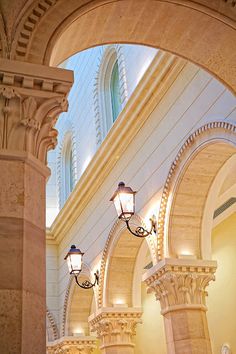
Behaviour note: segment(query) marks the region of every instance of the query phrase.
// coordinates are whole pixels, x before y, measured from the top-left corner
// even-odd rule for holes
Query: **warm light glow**
[[[73,333],[73,336],[77,337],[82,336],[84,336],[84,332],[83,328],[79,327],[75,329]]]
[[[184,252],[179,255],[178,256],[179,259],[196,259],[196,255],[193,254],[189,251],[185,250]]]
[[[121,212],[125,213],[125,216],[128,217],[134,214],[134,199],[133,194],[124,193],[120,193],[115,197],[114,202],[117,212],[118,216],[119,216],[123,213]]]
[[[136,192],[135,192],[129,187],[125,186],[125,182],[120,182],[117,189],[111,199],[111,201],[113,201],[119,218],[125,220],[129,220],[134,213],[135,211],[135,196]]]
[[[128,306],[124,299],[120,298],[116,298],[113,303],[113,307],[128,307]]]
[[[65,259],[67,262],[68,267],[70,274],[79,274],[82,269],[82,258],[84,254],[84,253],[77,249],[75,245],[72,245],[68,253],[65,258]]]
[[[71,272],[76,273],[81,271],[82,267],[82,255],[80,254],[72,254],[68,256],[67,261],[68,266],[70,274]]]

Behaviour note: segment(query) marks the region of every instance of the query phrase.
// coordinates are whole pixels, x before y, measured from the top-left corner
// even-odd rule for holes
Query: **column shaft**
[[[0,306],[0,346],[2,353],[11,354],[19,353],[26,354],[40,354],[45,353],[46,334],[45,321],[45,298],[46,294],[45,287],[45,186],[48,170],[42,165],[40,170],[39,162],[35,161],[35,166],[25,157],[0,156],[1,185],[0,190]]]
[[[47,151],[55,147],[57,142],[57,131],[53,128],[60,113],[67,110],[68,105],[66,96],[71,86],[73,79],[72,73],[65,70],[4,59],[0,59],[0,221],[0,353],[5,354],[46,354],[46,292],[45,285],[46,281],[45,264],[45,190],[46,180],[49,175],[49,170],[46,166],[47,158]]]
[[[212,353],[208,327],[206,315],[206,312],[200,309],[181,309],[183,310],[172,311],[164,315],[164,319],[166,338],[167,347],[168,353],[185,354],[210,354]]]

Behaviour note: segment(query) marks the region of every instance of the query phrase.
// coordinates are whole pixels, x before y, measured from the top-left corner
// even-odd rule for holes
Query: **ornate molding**
[[[136,328],[137,324],[142,323],[141,317],[142,313],[141,311],[130,308],[129,310],[125,311],[116,311],[112,309],[102,309],[95,317],[91,318],[89,322],[91,327],[91,332],[97,332],[98,337],[102,343],[101,348],[120,344],[130,346],[134,346],[132,339],[136,333]]]
[[[47,348],[47,354],[89,354],[93,352],[93,351],[96,347],[96,338],[88,336],[84,336],[82,337],[63,337],[58,340],[51,343],[48,343]]]
[[[157,229],[158,238],[157,253],[158,260],[163,259],[164,255],[164,244],[165,226],[167,211],[167,207],[171,193],[170,193],[174,183],[180,165],[189,151],[191,147],[199,141],[201,137],[208,136],[209,138],[209,142],[212,137],[209,135],[213,132],[220,132],[224,138],[223,133],[227,132],[235,134],[236,132],[236,125],[229,122],[223,121],[217,121],[208,123],[198,129],[188,137],[177,154],[176,157],[171,166],[163,189],[158,218]]]
[[[29,46],[31,42],[31,38],[34,32],[42,19],[53,7],[59,0],[39,0],[41,1],[34,2],[31,6],[29,10],[27,11],[27,15],[23,16],[20,24],[18,27],[15,40],[14,40],[11,52],[11,58],[18,60],[24,60],[27,55]]]
[[[61,335],[64,336],[65,336],[66,328],[65,329],[67,319],[68,311],[68,307],[69,299],[72,294],[71,295],[71,290],[74,279],[73,275],[72,277],[71,275],[70,277],[67,288],[66,289],[64,301],[63,307],[62,318]]]
[[[53,336],[53,340],[57,340],[59,336],[57,335],[59,335],[57,326],[53,315],[49,310],[47,307],[46,312],[46,317],[50,325],[50,327],[52,330]]]
[[[1,133],[0,142],[0,149],[25,152],[29,152],[45,164],[47,151],[55,147],[57,142],[57,131],[53,128],[57,120],[58,116],[61,112],[67,111],[68,105],[66,96],[72,84],[73,79],[71,73],[53,68],[47,68],[36,65],[21,63],[17,63],[4,59],[0,61],[1,70],[0,89],[0,120],[2,123],[0,126]],[[40,72],[40,75],[36,75],[35,72]]]
[[[215,280],[216,262],[212,261],[200,261],[194,260],[186,262],[185,260],[175,259],[165,259],[146,273],[144,280],[147,286],[147,292],[150,293],[154,292],[156,297],[160,302],[163,316],[168,312],[180,309],[187,308],[201,309],[206,311],[206,299],[207,293],[206,288],[212,280]]]
[[[107,260],[109,256],[109,253],[111,250],[114,240],[117,240],[117,236],[118,238],[122,232],[126,230],[126,226],[124,224],[121,220],[117,219],[110,231],[103,251],[100,268],[100,274],[98,292],[98,308],[100,308],[106,304],[103,303],[104,291],[105,274],[106,270]],[[152,236],[150,236],[146,238],[149,248],[151,254],[152,260],[154,264],[157,262],[156,255],[156,246]],[[141,217],[136,214],[132,217],[131,224],[137,224],[142,226],[145,228],[147,227]]]

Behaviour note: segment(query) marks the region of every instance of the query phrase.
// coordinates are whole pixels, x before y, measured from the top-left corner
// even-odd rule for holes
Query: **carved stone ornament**
[[[142,323],[141,317],[142,313],[139,311],[115,312],[117,311],[111,309],[111,311],[102,311],[96,316],[90,320],[91,332],[97,332],[98,337],[102,343],[102,347],[113,345],[120,345],[118,344],[127,345],[133,345],[133,338],[136,334],[136,328],[137,324]]]
[[[232,353],[230,348],[229,344],[223,344],[221,348],[221,354],[231,354]]]
[[[147,274],[145,281],[148,293],[155,293],[156,299],[160,301],[162,312],[162,314],[175,310],[185,308],[198,308],[203,310],[207,310],[206,305],[206,299],[207,293],[206,288],[210,282],[215,279],[216,262],[212,261],[204,262],[206,261],[194,260],[189,264],[185,264],[182,260],[176,259],[170,260],[166,259],[159,263],[151,275]]]
[[[88,336],[85,336],[81,337],[63,337],[56,341],[48,343],[47,348],[47,354],[89,354],[93,352],[93,351],[96,347],[96,338]]]
[[[0,60],[0,123],[0,149],[11,151],[25,152],[31,154],[45,164],[46,160],[47,151],[55,147],[57,140],[57,132],[54,127],[60,113],[68,110],[67,96],[73,81],[73,77],[72,72],[55,68],[45,67],[27,63],[27,69],[25,63],[19,63],[15,64],[14,61]],[[31,75],[32,71],[35,74]],[[38,75],[35,73],[42,73]]]

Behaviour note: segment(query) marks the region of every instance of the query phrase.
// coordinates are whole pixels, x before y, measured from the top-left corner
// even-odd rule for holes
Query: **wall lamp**
[[[75,278],[77,285],[84,289],[89,289],[93,287],[97,284],[99,284],[99,273],[98,269],[95,274],[94,272],[95,279],[93,283],[92,284],[89,280],[85,280],[81,284],[78,279],[80,272],[81,274],[82,266],[82,260],[84,253],[79,250],[81,249],[77,249],[75,245],[72,245],[69,251],[65,257],[64,259],[67,260],[68,267],[70,274],[73,274]]]
[[[132,230],[129,224],[130,219],[134,215],[135,211],[135,196],[136,192],[134,191],[129,187],[125,186],[125,182],[120,182],[117,189],[110,200],[110,201],[114,202],[115,207],[118,215],[118,218],[122,220],[126,223],[127,227],[127,228],[134,236],[139,237],[146,237],[153,233],[153,231],[156,235],[156,219],[154,215],[151,219],[150,217],[151,224],[151,228],[149,231],[144,228],[145,227],[139,226],[134,230]]]

